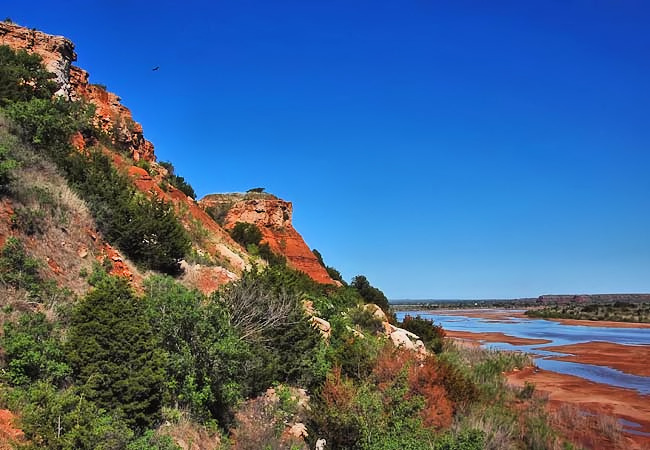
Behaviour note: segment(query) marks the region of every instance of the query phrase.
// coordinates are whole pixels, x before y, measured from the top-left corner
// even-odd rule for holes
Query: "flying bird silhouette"
[[[153,68],[152,71],[156,71],[160,69],[159,68],[161,67],[157,66]]]

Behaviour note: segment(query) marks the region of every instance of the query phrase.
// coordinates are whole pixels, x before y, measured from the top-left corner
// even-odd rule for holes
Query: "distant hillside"
[[[542,295],[536,300],[540,303],[558,303],[581,302],[604,302],[608,303],[615,302],[632,302],[636,303],[643,302],[650,302],[650,294],[582,294],[578,295]]]

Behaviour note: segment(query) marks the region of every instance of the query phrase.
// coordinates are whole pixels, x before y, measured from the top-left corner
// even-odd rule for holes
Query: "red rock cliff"
[[[65,37],[52,35],[6,22],[0,22],[0,45],[7,45],[17,50],[23,50],[40,55],[47,70],[55,75],[55,80],[59,88],[57,94],[71,100],[83,99],[95,105],[95,120],[97,125],[110,136],[115,144],[130,152],[134,160],[144,159],[150,161],[155,161],[153,144],[144,138],[142,127],[132,119],[131,111],[121,104],[118,96],[108,92],[101,86],[89,84],[89,73],[71,64],[77,58],[73,43]]]
[[[305,273],[317,282],[327,284],[335,284],[309,248],[302,237],[294,228],[292,224],[292,203],[274,197],[268,194],[255,195],[231,194],[205,196],[199,203],[205,208],[217,205],[228,205],[229,209],[225,218],[224,227],[231,230],[237,222],[244,222],[256,224],[262,233],[264,242],[268,243],[272,251],[285,256],[290,266]]]

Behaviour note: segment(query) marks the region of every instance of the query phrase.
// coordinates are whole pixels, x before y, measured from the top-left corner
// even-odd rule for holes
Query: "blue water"
[[[565,354],[544,349],[553,346],[574,344],[595,341],[602,341],[628,345],[650,345],[650,328],[612,328],[572,325],[565,325],[558,322],[541,319],[532,319],[511,317],[507,314],[522,311],[504,311],[504,321],[463,316],[461,311],[456,315],[438,314],[428,311],[397,313],[398,320],[402,320],[405,315],[419,315],[424,318],[433,319],[435,323],[449,330],[475,332],[499,332],[509,335],[523,338],[551,340],[546,344],[524,345],[513,345],[505,343],[485,343],[484,347],[503,350],[522,351],[529,353],[536,357],[535,363],[539,367],[546,370],[577,376],[592,381],[635,390],[644,395],[650,395],[650,378],[629,374],[607,367],[564,361],[551,360],[546,358],[566,355]]]

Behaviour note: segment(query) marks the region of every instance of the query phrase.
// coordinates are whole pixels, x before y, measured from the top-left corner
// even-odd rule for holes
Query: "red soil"
[[[588,320],[566,319],[547,319],[558,322],[565,325],[572,325],[589,326],[596,327],[619,328],[650,328],[650,323],[619,322],[611,321],[598,321]]]
[[[15,448],[10,444],[17,442],[22,441],[23,437],[23,432],[19,429],[15,428],[13,424],[15,417],[9,410],[0,409],[0,449],[10,449]]]
[[[499,332],[486,332],[476,333],[460,331],[445,330],[445,336],[453,338],[474,341],[479,341],[480,343],[487,342],[493,342],[508,343],[514,345],[527,345],[544,344],[552,342],[552,341],[544,339],[537,339],[523,338],[509,335]]]
[[[650,377],[650,345],[625,345],[607,342],[594,341],[585,343],[548,347],[543,348],[546,350],[572,354],[569,356],[550,358],[556,360],[576,362],[610,367],[626,373],[641,376]]]

